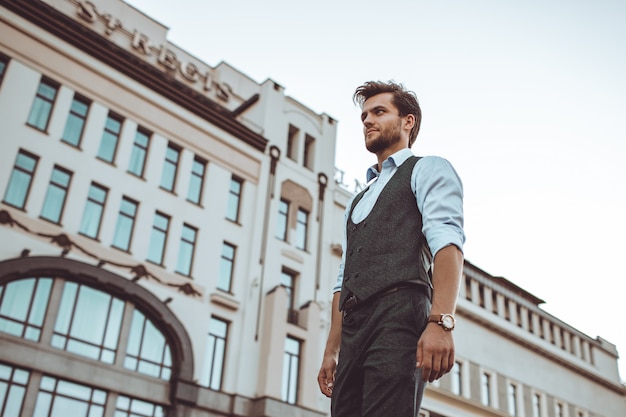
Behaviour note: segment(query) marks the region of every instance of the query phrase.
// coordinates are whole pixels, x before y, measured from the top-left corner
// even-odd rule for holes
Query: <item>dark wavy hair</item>
[[[415,141],[419,131],[421,123],[421,110],[415,93],[406,89],[403,85],[392,81],[387,82],[377,81],[368,81],[356,89],[352,100],[362,108],[366,100],[376,95],[383,93],[393,93],[392,103],[398,108],[401,118],[409,114],[413,114],[415,118],[415,124],[410,133],[409,142],[409,147],[411,147]]]

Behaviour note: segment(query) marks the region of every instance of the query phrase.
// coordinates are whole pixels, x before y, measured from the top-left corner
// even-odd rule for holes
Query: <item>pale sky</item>
[[[341,0],[305,2],[294,0],[130,0],[126,1],[169,28],[168,40],[212,66],[224,61],[260,83],[270,78],[286,88],[286,94],[319,113],[326,113],[339,121],[336,166],[364,182],[365,169],[376,160],[363,147],[359,110],[351,101],[355,87],[368,80],[396,80],[417,93],[423,112],[422,128],[412,152],[421,155],[440,155],[453,163],[464,183],[467,242],[464,251],[467,260],[492,275],[504,277],[547,302],[541,308],[592,337],[600,336],[619,346],[621,379],[626,380],[626,335],[624,302],[626,211],[626,3],[622,0],[445,0]]]

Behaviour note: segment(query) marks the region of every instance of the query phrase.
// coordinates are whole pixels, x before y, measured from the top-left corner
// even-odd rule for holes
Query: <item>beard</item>
[[[401,120],[398,123],[392,126],[388,126],[380,129],[376,132],[379,136],[368,141],[366,137],[365,143],[366,149],[370,152],[376,154],[386,149],[391,147],[401,141]]]

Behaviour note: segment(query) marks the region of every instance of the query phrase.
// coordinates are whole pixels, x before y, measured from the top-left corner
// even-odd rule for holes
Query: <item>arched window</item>
[[[0,359],[0,398],[11,399],[0,403],[0,415],[18,415],[16,410],[33,410],[32,417],[97,417],[105,415],[159,417],[174,415],[171,384],[184,373],[187,380],[193,368],[181,358],[191,356],[190,345],[183,327],[166,307],[150,293],[131,281],[96,267],[61,258],[26,258],[0,262],[0,345],[3,353]],[[17,277],[4,268],[9,262],[36,265],[29,271],[21,271]],[[66,272],[61,268],[37,268],[42,261],[66,266]],[[77,274],[76,267],[83,272]]]

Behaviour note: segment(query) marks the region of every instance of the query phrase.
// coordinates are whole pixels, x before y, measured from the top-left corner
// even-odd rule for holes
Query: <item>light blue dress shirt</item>
[[[416,198],[417,206],[422,214],[422,231],[425,236],[432,254],[433,258],[440,249],[450,245],[456,245],[462,252],[465,239],[463,227],[463,189],[461,181],[451,164],[445,159],[434,156],[426,156],[419,160],[413,168],[411,179],[411,188]],[[355,224],[364,220],[371,211],[385,186],[393,176],[400,165],[413,155],[409,148],[405,148],[388,157],[383,163],[381,172],[377,172],[377,165],[370,167],[367,172],[367,179],[370,187],[356,206],[352,213],[352,220]],[[336,284],[332,292],[340,291],[343,280],[346,242],[345,233],[348,217],[355,196],[353,196],[347,206],[344,216],[344,239],[342,243],[343,253]]]

